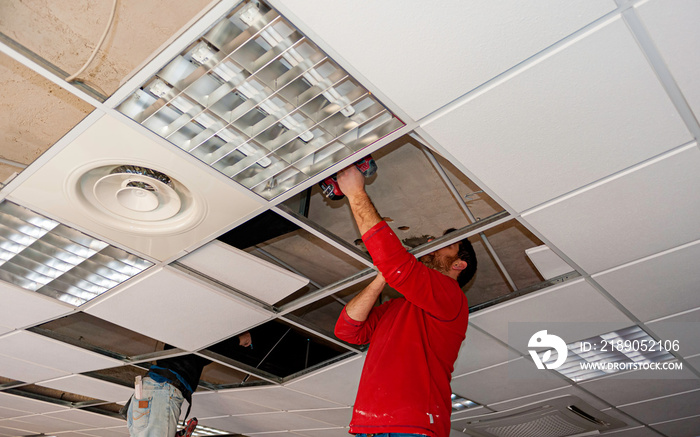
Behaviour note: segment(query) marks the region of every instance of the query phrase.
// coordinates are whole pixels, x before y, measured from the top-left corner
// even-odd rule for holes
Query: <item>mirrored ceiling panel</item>
[[[147,261],[23,207],[8,201],[3,201],[0,205],[0,279],[28,290],[43,294],[72,305],[78,306],[98,296],[141,272],[153,264]]]
[[[290,23],[263,2],[251,1],[241,4],[181,53],[119,105],[118,110],[267,200],[274,198],[404,125],[362,86]]]

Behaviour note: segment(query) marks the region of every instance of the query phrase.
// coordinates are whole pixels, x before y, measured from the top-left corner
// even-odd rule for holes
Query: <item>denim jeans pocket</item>
[[[131,431],[136,432],[147,428],[149,422],[153,398],[151,397],[141,399],[132,398],[131,409],[131,413],[128,417],[128,427]]]

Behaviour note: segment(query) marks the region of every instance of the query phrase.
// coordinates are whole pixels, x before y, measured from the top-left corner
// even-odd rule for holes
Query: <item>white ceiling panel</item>
[[[453,376],[457,376],[493,365],[502,363],[520,356],[506,347],[504,345],[478,329],[473,324],[467,330],[465,339],[460,348],[459,354],[454,366]]]
[[[544,279],[550,279],[572,271],[575,270],[564,261],[553,251],[547,245],[542,245],[537,247],[526,249],[525,252]]]
[[[12,330],[13,329],[0,325],[0,335],[4,334]]]
[[[183,264],[249,295],[272,305],[308,284],[308,279],[292,273],[284,269],[222,242],[215,240],[179,260]]]
[[[518,211],[522,211],[616,172],[691,140],[691,136],[622,20],[617,19],[502,83],[474,97],[452,111],[423,126],[426,132],[462,163],[509,205]]]
[[[19,410],[23,411],[28,414],[39,414],[67,410],[69,407],[23,397],[6,393],[0,392],[0,406],[7,408]]]
[[[523,214],[523,218],[543,234],[546,238],[586,271],[592,274],[699,239],[700,235],[700,198],[697,194],[700,190],[700,150],[695,144],[691,144],[600,184],[595,185],[581,192],[529,213]],[[665,208],[659,208],[658,201],[663,201]]]
[[[72,223],[162,261],[167,260],[205,239],[210,239],[235,222],[242,222],[256,211],[262,209],[262,200],[214,176],[211,169],[202,169],[178,152],[176,146],[165,146],[151,137],[126,126],[112,116],[103,116],[10,194],[16,202],[57,219]],[[156,203],[148,207],[134,206],[130,209],[123,199],[128,180],[118,183],[108,177],[112,168],[125,165],[141,166],[166,174],[175,188],[171,193],[165,190],[156,191],[162,198],[150,196]],[[167,203],[170,194],[179,201]],[[90,175],[103,175],[95,169],[107,169],[102,177]],[[176,208],[169,212],[171,206]]]
[[[189,417],[205,418],[220,417],[236,414],[252,414],[276,411],[273,409],[235,398],[230,395],[231,390],[224,390],[215,392],[199,392],[194,394],[193,399],[193,405]],[[181,412],[180,420],[184,420],[186,411],[184,408]]]
[[[622,411],[636,418],[644,423],[655,423],[694,416],[698,414],[698,405],[700,405],[700,390],[695,390],[684,393],[641,402],[624,406],[617,407]]]
[[[256,432],[273,432],[293,430],[317,429],[330,427],[329,424],[287,412],[273,412],[267,413],[233,416],[222,418],[217,418],[205,419],[201,421],[203,425],[229,431],[230,432],[244,434]]]
[[[677,313],[690,308],[700,307],[700,271],[697,266],[700,255],[700,240],[692,243],[627,264],[593,276],[593,278],[621,303],[643,322]]]
[[[356,359],[346,360],[338,365],[323,369],[306,377],[298,379],[285,385],[294,390],[332,401],[340,404],[349,406],[353,405],[356,397],[360,377],[364,362],[364,357],[359,357]]]
[[[69,313],[74,308],[70,306],[52,298],[22,289],[16,286],[0,280],[0,301],[4,303],[0,307],[0,319],[2,325],[14,329],[28,326]]]
[[[343,407],[339,408],[316,409],[310,410],[291,411],[301,416],[307,417],[334,425],[343,427],[348,425],[352,419],[353,407]]]
[[[0,406],[0,419],[4,419],[13,418],[29,415],[28,414],[27,412],[5,407]]]
[[[466,421],[471,418],[477,416],[493,413],[494,411],[482,406],[477,406],[479,407],[474,407],[464,410],[457,412],[453,412],[451,416],[452,428],[459,428],[459,424]]]
[[[130,398],[133,393],[133,388],[120,385],[82,375],[71,375],[66,377],[43,382],[39,383],[38,385],[54,389],[89,397],[96,399],[112,402],[124,403]]]
[[[580,384],[583,389],[603,399],[612,405],[617,406],[664,396],[695,389],[700,389],[700,379],[687,369],[662,371],[658,370],[642,370],[631,372],[620,373],[590,381],[586,381]]]
[[[453,379],[451,384],[453,392],[465,397],[479,404],[484,405],[516,398],[538,392],[568,386],[564,380],[547,371],[540,371],[530,359],[521,358],[510,362],[461,376]]]
[[[652,427],[668,436],[681,437],[695,437],[699,434],[700,428],[700,414],[689,418],[676,420],[652,425]]]
[[[700,39],[700,30],[697,25],[697,20],[700,16],[700,4],[693,0],[680,0],[669,2],[655,0],[643,3],[636,8],[644,24],[676,81],[695,114],[700,114],[700,84],[697,79],[697,66],[700,59],[697,49],[697,43]]]
[[[347,437],[349,434],[349,427],[343,427],[341,428],[333,428],[327,429],[311,430],[297,431],[293,434],[308,437]]]
[[[678,342],[678,349],[677,353],[684,357],[688,357],[700,354],[700,323],[700,307],[674,316],[668,317],[645,324],[651,331],[659,336],[660,340],[674,342]]]
[[[230,397],[236,398],[267,407],[274,410],[289,410],[338,407],[337,403],[333,402],[293,390],[286,387],[277,386],[273,387],[264,387],[234,390],[228,393]],[[231,414],[237,414],[233,411]]]
[[[583,279],[579,279],[559,286],[551,287],[539,292],[533,293],[515,300],[474,313],[471,317],[471,323],[527,355],[529,338],[540,330],[549,330],[549,334],[556,334],[568,343],[633,325],[633,322]],[[512,323],[526,323],[526,325],[516,325]]]
[[[122,426],[110,428],[99,429],[95,429],[84,431],[90,435],[98,437],[114,437],[129,436],[128,429],[126,425],[122,425]]]
[[[291,13],[290,20],[305,30],[317,35],[372,84],[416,120],[442,106],[614,9],[614,3],[610,0],[559,2],[552,0],[526,4],[517,1],[493,2],[486,0],[473,2],[447,1],[436,7],[420,2],[366,2],[350,7],[342,3],[299,0],[280,0],[270,2],[280,7],[282,13]]]
[[[67,375],[68,373],[63,371],[42,366],[29,362],[6,356],[0,354],[0,376],[29,383],[35,383],[35,382]]]
[[[700,355],[696,355],[694,356],[685,358],[686,362],[690,364],[696,370],[700,371]]]
[[[263,310],[244,305],[230,296],[209,287],[180,271],[166,267],[132,283],[89,308],[85,312],[177,347],[192,351],[205,347],[270,318]]]
[[[0,421],[0,435],[7,436],[12,436],[14,437],[26,435],[32,431],[25,429],[22,430],[16,427],[17,423],[13,421]]]
[[[82,429],[104,427],[112,427],[122,425],[124,425],[124,420],[122,419],[77,409],[68,410],[54,413],[45,414],[45,417],[58,419],[75,422],[83,425]]]
[[[609,435],[613,437],[660,437],[660,434],[649,428],[642,426],[635,426],[637,427],[630,428],[620,431],[615,431],[608,433],[602,433],[605,435]]]
[[[539,393],[533,394],[515,399],[489,404],[489,408],[500,412],[511,409],[559,397],[570,395],[577,397],[598,410],[609,408],[609,404],[599,399],[583,390],[574,386],[567,386],[565,387],[546,391]]]
[[[51,434],[63,431],[74,431],[89,428],[83,424],[42,415],[35,415],[33,416],[27,416],[20,419],[11,419],[7,421],[0,422],[3,426],[13,427],[38,433]]]
[[[274,411],[273,409],[245,401],[231,395],[235,389],[230,390],[223,390],[216,392],[198,392],[193,395],[193,403],[190,415],[191,417],[206,418],[225,416],[235,414],[246,414],[268,412]],[[181,417],[187,411],[183,408]]]
[[[111,358],[37,334],[25,331],[19,331],[0,338],[0,354],[31,362],[43,366],[57,369],[64,372],[73,373],[79,373],[123,365],[121,361]]]

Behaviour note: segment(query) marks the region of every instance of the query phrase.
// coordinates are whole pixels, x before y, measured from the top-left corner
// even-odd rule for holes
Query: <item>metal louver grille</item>
[[[262,2],[245,2],[220,21],[119,106],[118,110],[224,174],[267,199],[275,197],[402,126],[402,122],[396,118],[366,90],[288,22]]]
[[[153,265],[151,263],[36,213],[8,201],[3,201],[0,205],[0,279],[28,290],[37,292],[76,306],[83,304]]]
[[[559,416],[543,416],[528,422],[507,426],[487,428],[486,431],[498,437],[555,437],[570,436],[587,430],[571,423]]]

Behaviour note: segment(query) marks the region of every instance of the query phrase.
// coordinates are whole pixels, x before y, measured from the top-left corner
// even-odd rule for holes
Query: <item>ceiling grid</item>
[[[478,249],[481,273],[466,289],[475,311],[453,375],[453,391],[479,404],[453,415],[453,436],[461,435],[472,418],[570,394],[627,424],[609,435],[694,435],[700,430],[693,410],[700,376],[698,339],[691,332],[700,320],[695,290],[700,277],[693,264],[700,236],[693,227],[700,210],[697,200],[700,126],[694,112],[697,94],[688,73],[698,65],[697,55],[687,51],[695,34],[681,31],[700,11],[688,0],[659,11],[661,0],[541,2],[531,11],[516,3],[452,2],[455,12],[449,15],[414,4],[375,4],[344,10],[330,1],[270,0],[270,5],[405,123],[361,149],[375,157],[380,173],[368,181],[368,190],[396,233],[406,241],[433,234],[444,224],[457,223],[456,232],[410,249],[416,257],[470,236]],[[124,423],[113,415],[129,393],[131,372],[143,372],[152,360],[194,353],[217,362],[195,396],[194,409],[203,425],[251,435],[345,435],[365,351],[334,339],[326,324],[375,272],[344,204],[324,199],[316,183],[355,161],[358,155],[346,156],[272,197],[262,197],[115,109],[177,56],[241,5],[238,0],[210,1],[195,16],[165,13],[165,23],[189,23],[177,31],[151,29],[158,41],[168,41],[139,64],[104,101],[60,77],[62,70],[30,52],[31,41],[4,42],[15,24],[0,19],[0,54],[92,106],[94,110],[30,164],[0,190],[0,202],[11,201],[151,262],[152,266],[85,304],[71,306],[0,280],[0,299],[13,303],[0,309],[0,434],[125,435]],[[658,342],[680,337],[683,348],[671,353],[684,370],[666,383],[645,371],[623,372],[578,382],[551,370],[539,374],[527,350],[528,331],[509,336],[509,322],[547,324],[569,343],[627,326],[638,326]],[[172,233],[157,237],[168,225],[148,227],[121,210],[106,215],[123,217],[112,224],[52,206],[45,193],[71,184],[68,177],[46,177],[53,171],[67,173],[65,160],[108,162],[111,167],[94,179],[123,177],[123,197],[137,189],[154,191],[162,202],[169,184],[185,206],[204,205],[201,221],[177,215]],[[252,246],[235,248],[215,239],[270,210],[301,230],[263,239]],[[291,289],[267,295],[244,281],[246,272],[229,272],[214,248],[229,249],[260,265],[262,284],[274,286],[273,272],[300,279]],[[75,316],[83,314],[118,325],[141,346],[118,352],[92,338],[73,338],[84,327]],[[221,354],[217,348],[245,330],[274,329],[273,344],[263,360]],[[573,270],[550,280],[533,266],[522,250],[544,244]],[[304,353],[295,340],[309,341],[316,357],[297,368],[280,369],[272,356],[293,349],[290,359]],[[125,40],[119,19],[134,19],[135,4],[121,0],[114,40]],[[154,318],[144,304],[173,299],[178,302]],[[101,69],[119,60],[111,45],[96,59]],[[177,327],[168,322],[182,304],[193,310]],[[303,195],[312,199],[305,212],[291,207]],[[50,400],[63,390],[71,400],[83,395],[88,401]],[[309,264],[332,280],[313,280]],[[126,165],[136,166],[136,173],[118,173]],[[109,337],[109,324],[93,328]],[[126,202],[138,212],[152,207]],[[0,145],[0,163],[11,164]],[[436,203],[419,204],[427,192]],[[436,198],[451,199],[450,212]],[[165,176],[157,187],[152,171]],[[164,342],[177,348],[154,351]],[[73,198],[90,197],[91,188]],[[89,24],[96,33],[104,22]],[[299,145],[310,140],[301,132]],[[455,169],[443,169],[442,158]]]

